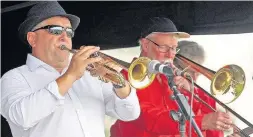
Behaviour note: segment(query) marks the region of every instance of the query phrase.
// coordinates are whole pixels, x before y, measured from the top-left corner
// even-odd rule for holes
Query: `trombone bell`
[[[131,63],[130,67],[128,69],[128,76],[129,82],[134,88],[138,89],[142,89],[150,85],[153,81],[155,77],[155,74],[149,74],[147,66],[148,66],[148,64],[151,60],[149,58],[145,57],[139,57]]]
[[[186,66],[189,66],[197,72],[202,74],[210,80],[211,80],[210,90],[211,94],[223,101],[226,105],[236,100],[241,94],[244,88],[246,79],[245,74],[242,68],[238,66],[233,64],[229,65],[227,65],[221,68],[216,72],[204,67],[185,57],[181,55],[177,54],[176,57],[180,62]]]
[[[213,77],[211,84],[211,93],[219,98],[226,104],[228,104],[232,102],[238,98],[241,94],[244,88],[246,79],[245,76],[245,74],[241,67],[240,67],[236,65],[226,65],[217,71]]]

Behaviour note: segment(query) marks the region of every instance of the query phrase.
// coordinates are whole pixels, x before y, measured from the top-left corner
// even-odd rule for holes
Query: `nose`
[[[177,52],[175,52],[171,50],[170,49],[167,53],[167,57],[170,58],[174,58],[176,53]]]
[[[62,41],[66,41],[68,38],[66,31],[63,31],[61,35],[60,36],[60,40]]]

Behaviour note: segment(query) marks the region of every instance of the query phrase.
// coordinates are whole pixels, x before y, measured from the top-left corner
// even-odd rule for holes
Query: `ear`
[[[36,37],[37,36],[35,32],[28,32],[27,35],[27,40],[31,47],[35,47]]]
[[[143,38],[138,41],[140,41],[140,45],[143,52],[147,52],[148,50],[148,41],[145,39]]]

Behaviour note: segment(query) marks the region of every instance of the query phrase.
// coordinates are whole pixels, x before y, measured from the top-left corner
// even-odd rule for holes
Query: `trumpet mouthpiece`
[[[60,48],[61,50],[65,50],[66,46],[65,45],[61,45]]]
[[[74,53],[73,54],[77,52],[76,50],[70,49],[65,46],[66,45],[61,45],[59,48],[62,50],[66,50],[70,52],[70,53]]]

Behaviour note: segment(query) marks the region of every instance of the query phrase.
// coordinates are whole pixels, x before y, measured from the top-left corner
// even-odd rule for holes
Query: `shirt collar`
[[[47,64],[41,60],[37,58],[29,53],[27,56],[26,64],[31,71],[34,71],[38,68],[42,67],[46,69],[47,69],[47,70],[52,72],[53,71],[57,71],[56,69],[51,66]],[[65,72],[67,68],[67,67],[62,71]]]
[[[26,63],[30,70],[33,71],[41,66],[45,65],[47,63],[45,63],[39,59],[35,57],[29,53],[27,56],[27,58]]]

